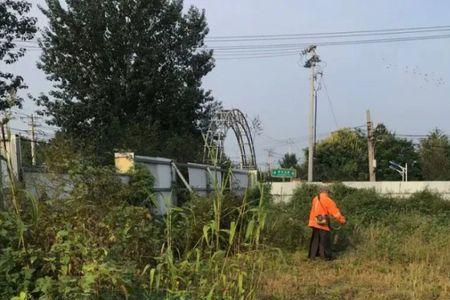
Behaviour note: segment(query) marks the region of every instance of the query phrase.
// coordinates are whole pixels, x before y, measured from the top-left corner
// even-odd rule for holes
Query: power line
[[[409,138],[424,138],[428,137],[428,135],[410,134],[400,134],[394,133],[395,136]]]
[[[372,33],[350,34],[341,34],[319,35],[309,35],[299,36],[285,37],[261,38],[249,38],[245,39],[241,38],[230,39],[218,40],[214,40],[206,39],[206,43],[213,43],[246,42],[272,41],[285,40],[294,40],[314,38],[315,39],[333,39],[340,38],[363,37],[388,36],[395,35],[409,35],[419,33],[425,33],[448,32],[450,28],[445,29],[426,30],[415,30],[399,32],[376,32]]]
[[[270,58],[283,57],[294,56],[298,56],[298,51],[291,53],[268,54],[266,55],[249,55],[229,56],[214,56],[214,59],[219,60],[226,60],[253,59]]]
[[[324,32],[303,33],[287,34],[272,34],[268,35],[264,34],[252,35],[238,35],[216,36],[205,37],[205,42],[217,42],[240,41],[248,41],[271,40],[288,39],[311,38],[338,38],[342,37],[365,36],[390,35],[405,34],[422,33],[437,32],[450,31],[450,25],[440,25],[436,26],[426,26],[412,27],[392,28],[359,30]],[[36,45],[40,45],[36,39],[27,40],[13,39],[11,43],[22,43]],[[5,41],[0,40],[1,42]]]
[[[294,139],[289,138],[284,139],[280,139],[274,138],[268,135],[263,133],[262,135],[267,138],[281,144],[287,144],[292,140]]]
[[[232,60],[253,59],[277,58],[293,56],[297,56],[300,49],[311,44],[323,47],[334,46],[373,44],[403,42],[427,40],[435,40],[448,39],[450,38],[450,34],[445,34],[443,35],[415,36],[410,37],[396,38],[366,39],[362,40],[329,41],[321,42],[316,41],[293,44],[273,44],[251,45],[223,46],[214,47],[210,48],[219,55],[214,55],[214,59],[222,61]],[[41,51],[41,47],[29,47],[25,46],[24,49],[32,51]],[[205,48],[206,51],[209,48]]]
[[[401,42],[413,41],[430,40],[446,39],[450,38],[450,33],[445,35],[419,36],[396,38],[369,39],[359,40],[334,41],[322,42],[303,43],[295,44],[273,44],[251,45],[227,46],[229,47],[213,48],[224,50],[238,49],[242,50],[247,49],[258,51],[261,51],[255,49],[275,49],[280,51],[273,54],[267,54],[256,52],[247,52],[225,53],[219,53],[219,55],[215,56],[215,59],[220,60],[245,59],[266,58],[277,57],[292,56],[297,55],[292,50],[300,51],[300,48],[312,44],[325,47],[328,46],[353,45],[370,44]]]
[[[330,98],[328,90],[324,80],[324,79],[323,75],[321,79],[325,90],[325,95],[326,93],[327,98],[330,108],[333,118],[336,128],[337,129],[339,128],[336,116],[334,110],[334,108],[332,104],[331,98]]]
[[[227,45],[219,45],[211,47],[218,55],[214,57],[221,60],[236,59],[252,59],[276,57],[291,56],[296,55],[298,51],[308,45],[313,44],[321,46],[356,45],[360,44],[383,43],[412,41],[440,39],[446,39],[450,38],[450,34],[439,34],[435,35],[421,35],[397,37],[392,37],[368,39],[314,41],[299,43],[287,43],[255,44]],[[238,39],[245,42],[244,38],[285,38],[289,37],[316,38],[326,38],[330,39],[343,38],[358,36],[366,36],[421,33],[450,31],[450,26],[446,25],[444,26],[416,27],[392,29],[363,30],[357,31],[343,31],[323,33],[296,34],[267,35],[215,37],[207,38],[206,41],[218,41],[233,38]],[[23,42],[30,43],[22,47],[31,50],[41,50],[36,41],[18,41],[18,43]],[[253,39],[251,42],[258,41]],[[36,46],[29,45],[34,43]]]
[[[442,25],[440,26],[412,27],[388,29],[379,29],[365,30],[347,31],[325,32],[308,33],[288,34],[257,35],[240,35],[218,36],[213,36],[205,38],[209,41],[216,40],[221,41],[233,39],[254,39],[289,38],[307,37],[322,36],[333,36],[337,35],[358,34],[374,34],[378,33],[391,34],[395,32],[404,33],[417,32],[440,31],[450,30],[450,25]]]
[[[409,41],[419,40],[434,39],[440,39],[449,38],[450,34],[441,34],[437,35],[422,35],[403,37],[382,38],[368,39],[359,39],[336,41],[311,41],[299,43],[287,43],[253,44],[230,45],[211,47],[215,50],[250,49],[272,49],[287,50],[300,49],[305,46],[313,44],[319,46],[347,45],[355,44],[374,43],[394,42]]]

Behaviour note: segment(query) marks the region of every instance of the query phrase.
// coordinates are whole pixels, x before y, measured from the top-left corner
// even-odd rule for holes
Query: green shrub
[[[129,178],[127,189],[128,196],[127,197],[127,202],[132,205],[144,205],[148,207],[152,206],[155,200],[154,193],[154,177],[150,173],[146,167],[138,163],[128,174]]]
[[[435,217],[448,224],[450,217],[450,201],[446,201],[442,199],[439,195],[426,190],[424,191],[415,193],[406,199],[400,199],[399,202],[402,207],[404,211],[415,212]]]
[[[159,253],[162,243],[163,229],[156,224],[147,207],[129,205],[148,193],[152,178],[143,171],[130,174],[130,184],[122,183],[111,167],[96,167],[84,164],[74,164],[70,171],[73,188],[64,200],[48,199],[37,204],[35,208],[39,213],[28,213],[32,206],[22,206],[26,210],[21,219],[12,212],[1,212],[0,220],[0,298],[10,298],[24,292],[29,298],[53,299],[108,298],[122,298],[132,290],[137,296],[142,289],[143,279],[139,275],[147,263],[155,263],[154,259]]]
[[[331,226],[336,228],[333,234],[338,237],[333,237],[335,251],[343,251],[350,247],[354,248],[365,243],[364,233],[371,226],[386,228],[396,232],[400,236],[409,236],[424,226],[423,224],[435,224],[437,227],[429,232],[440,231],[443,227],[448,226],[450,217],[450,202],[443,200],[439,195],[426,191],[414,194],[407,198],[395,198],[381,195],[370,189],[353,189],[340,184],[333,184],[331,188],[331,196],[336,202],[347,219],[347,225],[341,226],[333,221]],[[268,220],[264,237],[268,244],[288,250],[307,249],[309,242],[310,231],[307,227],[312,198],[318,193],[318,186],[305,184],[299,186],[294,192],[291,202],[286,204],[272,204],[268,212]],[[392,238],[392,243],[398,243],[398,239]]]
[[[288,250],[295,250],[304,245],[306,245],[309,238],[309,231],[304,220],[299,217],[297,211],[292,210],[290,205],[282,204],[274,205],[268,209],[267,224],[264,231],[264,242],[272,246]]]
[[[246,192],[246,198],[250,205],[258,205],[259,202],[262,201],[265,207],[269,206],[272,201],[271,189],[271,185],[267,183],[262,183],[249,188]]]

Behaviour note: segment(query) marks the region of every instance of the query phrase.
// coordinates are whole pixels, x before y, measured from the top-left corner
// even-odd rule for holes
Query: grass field
[[[435,249],[436,245],[428,244],[417,247],[418,243],[423,243],[422,239],[414,238],[401,246],[406,247],[405,251],[412,253],[416,251],[418,257],[423,255],[419,252],[431,251],[428,257],[422,257],[409,261],[400,259],[396,260],[385,257],[375,257],[363,250],[356,249],[342,254],[335,260],[331,262],[317,261],[312,262],[306,259],[307,251],[299,251],[286,254],[286,261],[271,265],[263,277],[259,299],[393,299],[450,299],[450,244],[448,240],[444,246],[448,248]]]

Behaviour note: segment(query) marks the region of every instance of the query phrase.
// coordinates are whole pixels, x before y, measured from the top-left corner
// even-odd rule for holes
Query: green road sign
[[[297,173],[295,169],[285,169],[279,168],[281,169],[272,169],[271,171],[271,175],[272,177],[289,178],[295,178],[297,175]]]

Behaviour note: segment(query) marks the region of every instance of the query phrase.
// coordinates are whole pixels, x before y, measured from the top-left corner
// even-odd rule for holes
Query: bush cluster
[[[158,255],[162,231],[152,219],[149,209],[141,203],[137,204],[137,199],[143,200],[152,196],[153,179],[142,167],[138,167],[130,173],[129,184],[125,184],[117,176],[113,168],[79,164],[72,168],[69,173],[72,189],[64,199],[53,199],[48,197],[38,202],[31,197],[23,198],[23,210],[22,215],[16,215],[12,212],[3,211],[0,216],[0,298],[7,299],[25,293],[26,298],[47,299],[76,299],[89,298],[95,295],[105,299],[129,290],[140,291],[140,279],[135,276],[141,269],[142,264],[146,264]]]
[[[245,256],[246,251],[255,248],[259,242],[254,233],[259,230],[263,215],[257,216],[262,207],[262,198],[267,199],[262,193],[267,187],[250,189],[244,197],[228,193],[199,197],[192,195],[182,207],[172,209],[167,216],[152,215],[152,207],[155,196],[153,189],[154,179],[145,168],[138,166],[126,177],[118,177],[113,168],[94,166],[85,162],[71,163],[67,169],[69,179],[65,178],[61,184],[70,183],[70,190],[62,197],[51,197],[52,193],[45,194],[39,201],[22,193],[22,212],[18,215],[12,210],[2,211],[0,215],[0,298],[42,299],[121,299],[128,297],[135,299],[159,299],[169,297],[197,297],[225,293],[230,300],[237,295],[255,293],[243,288],[257,282],[241,270],[255,267],[252,256]],[[223,292],[221,287],[216,287],[210,292],[219,274],[217,268],[221,269],[224,276],[221,280],[229,291]],[[229,263],[234,253],[240,252],[238,265]]]

